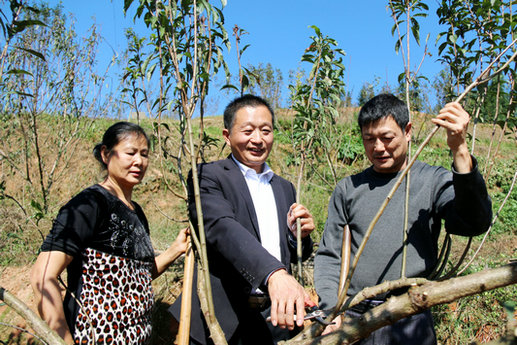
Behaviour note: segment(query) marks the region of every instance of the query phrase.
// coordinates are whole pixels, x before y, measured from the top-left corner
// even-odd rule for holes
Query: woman
[[[142,128],[138,125],[126,122],[119,122],[108,128],[103,137],[103,141],[94,148],[94,155],[108,172],[105,180],[84,190],[67,203],[60,211],[49,234],[45,240],[31,274],[31,284],[35,293],[39,314],[67,343],[81,344],[86,343],[139,344],[148,342],[151,332],[151,311],[153,300],[151,281],[165,271],[168,266],[186,250],[187,229],[182,230],[172,245],[160,255],[155,257],[149,235],[148,223],[140,206],[132,200],[132,189],[143,180],[148,164],[149,140]],[[68,275],[66,297],[62,301],[58,277],[66,267]]]

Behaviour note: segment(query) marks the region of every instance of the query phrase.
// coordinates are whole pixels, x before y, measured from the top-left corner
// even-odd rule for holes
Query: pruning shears
[[[323,325],[327,326],[335,323],[333,322],[329,322],[324,319],[329,315],[326,311],[320,309],[316,306],[312,306],[314,307],[306,308],[309,312],[305,315],[304,320],[314,320]]]
[[[316,305],[311,307],[306,307],[307,314],[304,316],[304,320],[313,320],[325,326],[326,326],[330,325],[335,323],[333,322],[329,322],[325,320],[329,313],[327,311],[319,309]],[[271,318],[270,316],[266,318],[267,323],[271,321]]]

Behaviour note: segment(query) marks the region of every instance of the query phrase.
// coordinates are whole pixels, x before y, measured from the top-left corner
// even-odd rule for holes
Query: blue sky
[[[247,31],[247,35],[243,36],[241,45],[250,44],[242,59],[242,65],[264,63],[271,63],[273,67],[281,70],[284,77],[283,97],[287,98],[288,92],[287,87],[289,70],[295,70],[300,64],[300,58],[314,32],[309,26],[314,25],[318,26],[323,34],[336,39],[340,48],[346,52],[345,63],[347,88],[352,91],[354,103],[364,82],[372,82],[377,78],[380,84],[388,83],[393,86],[397,81],[397,77],[403,70],[402,56],[395,53],[394,46],[396,38],[391,35],[392,20],[386,8],[388,1],[373,0],[369,1],[323,0],[282,0],[272,1],[228,0],[228,4],[223,10],[226,28],[230,33],[235,24]],[[67,0],[63,2],[65,12],[72,12],[76,19],[76,28],[79,34],[84,34],[94,21],[98,24],[107,44],[102,47],[104,51],[99,58],[101,65],[111,59],[113,48],[118,54],[122,53],[126,46],[124,31],[126,27],[134,27],[137,32],[145,33],[145,26],[140,23],[133,23],[132,17],[123,17],[123,0],[93,0],[87,1]],[[428,18],[420,18],[422,43],[428,33],[430,34],[429,47],[432,57],[426,57],[420,72],[432,80],[442,67],[437,61],[435,43],[436,35],[440,31],[435,14],[436,2],[430,1],[430,14]],[[418,47],[413,41],[411,49],[411,68],[416,69],[422,59],[423,47]],[[212,96],[218,104],[215,111],[220,113],[230,97],[226,96],[212,88]],[[237,61],[232,39],[232,51],[226,56],[232,73],[237,73]],[[213,4],[220,5],[219,1],[212,1]],[[58,2],[53,0],[49,4],[54,4]]]

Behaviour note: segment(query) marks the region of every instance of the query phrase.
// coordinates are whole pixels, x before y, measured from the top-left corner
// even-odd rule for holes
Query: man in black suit
[[[304,306],[311,303],[303,288],[290,274],[290,263],[296,261],[296,219],[300,218],[302,226],[303,258],[308,258],[312,249],[312,242],[309,235],[314,228],[312,216],[304,206],[296,203],[294,186],[286,180],[274,174],[266,163],[273,144],[274,113],[266,101],[256,96],[246,95],[232,101],[225,110],[223,137],[233,152],[227,159],[200,165],[198,170],[203,215],[206,237],[215,313],[229,344],[272,344],[289,338],[289,331],[303,324]],[[191,325],[191,342],[195,344],[210,344],[209,333],[200,308],[197,294],[193,293]],[[189,211],[193,224],[197,227],[197,218],[191,177],[189,179]],[[173,315],[179,320],[180,299],[170,308]],[[266,313],[271,315],[271,324],[265,321]]]

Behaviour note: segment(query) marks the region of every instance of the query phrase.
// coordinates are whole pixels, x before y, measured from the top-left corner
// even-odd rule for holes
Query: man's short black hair
[[[364,104],[359,113],[358,118],[358,124],[361,129],[366,125],[368,125],[382,118],[391,116],[396,122],[399,127],[404,131],[409,121],[409,113],[406,104],[401,100],[392,94],[381,94],[374,97]]]
[[[224,128],[230,131],[234,123],[235,115],[237,111],[244,107],[250,106],[253,107],[264,106],[268,109],[271,114],[272,118],[272,122],[274,125],[274,114],[273,110],[267,101],[261,97],[249,94],[247,94],[232,100],[225,109],[223,118],[224,118]]]

